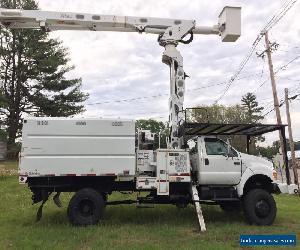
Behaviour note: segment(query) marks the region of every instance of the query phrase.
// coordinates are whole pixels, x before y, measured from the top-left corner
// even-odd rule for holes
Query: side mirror
[[[235,155],[231,152],[230,151],[227,155],[227,157],[235,157]]]

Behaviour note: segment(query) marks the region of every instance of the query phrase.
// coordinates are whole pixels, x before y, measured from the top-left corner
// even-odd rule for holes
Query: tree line
[[[216,104],[208,106],[209,105],[202,105],[195,108],[196,109],[187,110],[186,116],[187,122],[212,123],[256,123],[260,122],[264,118],[261,114],[263,109],[264,108],[259,106],[256,97],[253,93],[247,93],[241,100],[241,104],[230,106]],[[137,129],[147,129],[152,131],[150,132],[158,134],[161,131],[162,136],[161,141],[162,145],[166,146],[166,139],[168,136],[168,124],[150,119],[148,120],[138,120],[136,124]],[[241,152],[245,152],[246,148],[246,138],[243,136],[231,136],[231,142],[233,146]],[[253,154],[257,153],[257,149],[256,144],[258,141],[262,141],[265,139],[262,137],[256,137],[258,138],[253,138],[250,144],[250,152]],[[155,146],[159,145],[158,144],[158,138],[155,142]]]
[[[256,96],[252,93],[249,92],[241,98],[240,104],[229,106],[214,104],[209,106],[207,105],[200,105],[195,109],[191,109],[189,113],[187,110],[186,118],[188,122],[213,123],[231,123],[254,124],[261,123],[264,118],[262,114],[264,108],[258,104]],[[280,146],[279,141],[274,141],[272,145],[267,147],[259,146],[258,142],[262,142],[266,139],[261,136],[251,138],[250,145],[250,154],[259,155],[270,159],[279,152],[279,148]],[[138,120],[136,124],[137,129],[147,129],[152,131],[150,132],[158,134],[161,131],[161,146],[166,148],[166,139],[168,136],[168,124],[151,119],[146,120]],[[247,144],[245,136],[220,136],[221,138],[225,140],[229,137],[231,142],[232,146],[241,152],[246,152],[246,146]],[[300,151],[300,141],[295,143],[295,149]],[[155,141],[155,148],[158,148],[158,136]],[[287,139],[288,151],[289,149],[289,144]]]

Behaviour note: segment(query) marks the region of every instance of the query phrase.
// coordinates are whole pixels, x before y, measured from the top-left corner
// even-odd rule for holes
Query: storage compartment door
[[[168,153],[166,152],[158,152],[157,159],[157,178],[158,184],[157,195],[169,195],[169,183],[168,166],[167,161],[168,157]]]

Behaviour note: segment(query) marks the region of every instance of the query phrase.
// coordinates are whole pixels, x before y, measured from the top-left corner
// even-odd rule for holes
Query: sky
[[[69,57],[75,69],[67,75],[71,78],[78,77],[82,78],[82,89],[90,95],[86,103],[86,112],[79,116],[90,117],[144,119],[151,118],[167,122],[168,116],[169,70],[167,66],[161,62],[162,54],[165,49],[157,44],[157,35],[130,33],[66,31],[51,32],[51,37],[60,39],[69,50]],[[194,107],[198,105],[208,105],[213,104],[226,88],[226,84],[215,85],[219,83],[228,82],[239,67],[260,31],[287,0],[220,1],[178,0],[169,1],[165,0],[132,0],[128,1],[120,0],[38,0],[40,9],[51,11],[61,11],[128,16],[155,17],[196,20],[197,25],[211,26],[217,24],[220,11],[226,6],[242,6],[242,36],[234,43],[222,43],[220,37],[215,35],[195,35],[194,40],[191,44],[178,46],[184,60],[184,70],[190,77],[186,81],[185,107]],[[279,70],[276,77],[278,96],[281,101],[284,97],[284,88],[289,88],[290,95],[300,94],[300,79],[298,75],[300,63],[300,57],[293,61],[285,67],[281,67],[300,55],[300,18],[298,14],[300,10],[300,0],[293,7],[269,32],[269,41],[279,43],[278,50],[272,53],[274,70]],[[255,53],[260,53],[265,50],[264,39],[262,39],[251,58],[229,90],[218,103],[228,105],[239,104],[242,96],[249,92],[254,92],[257,96],[259,104],[265,108],[263,114],[273,109],[272,92],[267,60],[257,57]],[[294,140],[300,140],[300,95],[298,100],[291,101],[290,107]],[[276,123],[275,112],[271,112],[265,117],[264,123]],[[266,136],[266,145],[278,139],[278,132]],[[283,104],[281,111],[283,123],[287,123],[285,113],[285,108]],[[212,87],[205,86],[216,85]]]

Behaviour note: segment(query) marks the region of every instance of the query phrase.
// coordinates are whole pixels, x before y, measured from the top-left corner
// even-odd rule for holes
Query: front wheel
[[[266,191],[262,189],[255,189],[250,191],[246,194],[246,195],[243,202],[243,207],[245,216],[247,220],[250,224],[263,225],[270,225],[274,222],[276,215],[277,210],[275,201],[272,195]]]

